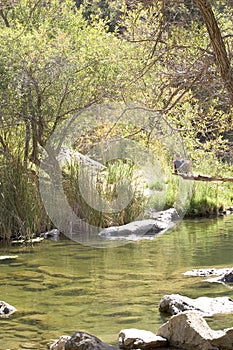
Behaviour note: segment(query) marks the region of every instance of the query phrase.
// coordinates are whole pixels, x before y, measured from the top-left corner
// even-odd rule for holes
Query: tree
[[[8,150],[12,152],[16,150],[21,152],[26,162],[30,159],[34,164],[39,164],[40,153],[50,135],[55,131],[58,125],[75,113],[97,101],[101,102],[106,99],[117,98],[121,95],[123,86],[127,84],[127,78],[128,74],[126,68],[127,62],[126,58],[133,55],[129,45],[122,46],[120,41],[112,35],[106,32],[102,23],[93,23],[91,28],[83,18],[81,12],[76,10],[72,1],[65,1],[53,0],[42,6],[42,2],[23,0],[8,12],[9,29],[3,22],[0,34],[0,61],[2,73],[2,78],[0,86],[1,125],[0,142],[3,154]]]
[[[231,103],[233,106],[233,69],[228,55],[226,49],[224,41],[219,27],[210,4],[209,0],[195,0],[198,7],[202,15],[209,34],[215,57],[215,58],[223,80],[228,91]]]
[[[165,116],[172,127],[182,135],[193,157],[198,162],[205,157],[218,157],[230,149],[228,142],[224,137],[232,128],[232,121],[230,105],[230,96],[218,69],[216,69],[216,60],[206,28],[201,19],[195,14],[198,10],[196,5],[193,19],[188,18],[188,24],[183,21],[168,21],[167,10],[165,11],[164,5],[171,2],[166,0],[162,1],[154,1],[152,7],[146,9],[140,7],[128,14],[126,25],[127,30],[124,34],[125,38],[134,44],[138,50],[141,61],[141,70],[136,72],[133,80],[135,84],[139,82],[142,102]],[[230,40],[232,31],[230,26],[231,20],[229,8],[224,5],[224,12],[218,15],[219,26],[227,44],[228,53],[231,53],[231,44]],[[172,1],[172,9],[176,14],[184,2]],[[216,4],[215,10],[218,14],[220,3]]]

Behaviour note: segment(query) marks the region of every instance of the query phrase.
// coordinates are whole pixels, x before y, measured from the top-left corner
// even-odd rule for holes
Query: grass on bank
[[[188,190],[184,186],[189,186],[188,182],[179,183],[177,177],[171,175],[171,170],[168,166],[166,180],[157,179],[146,187],[141,181],[142,178],[135,176],[135,170],[132,164],[119,161],[109,165],[108,170],[98,174],[92,183],[90,175],[85,173],[85,168],[80,173],[77,164],[70,164],[66,171],[66,175],[63,179],[64,191],[71,206],[78,216],[84,219],[93,225],[104,227],[115,225],[121,225],[140,218],[146,208],[153,208],[157,210],[162,210],[174,206],[179,210],[184,210],[187,216],[192,217],[216,215],[219,211],[231,205],[233,200],[232,191],[233,183],[221,182],[216,183],[200,182],[193,182],[192,193],[187,197]],[[40,197],[37,174],[25,165],[19,158],[14,159],[6,159],[1,162],[0,171],[0,240],[9,240],[14,237],[20,237],[29,238],[35,233],[46,231],[52,224],[46,214]],[[126,195],[127,204],[118,210],[117,205],[122,205],[118,201],[118,195]],[[112,204],[112,211],[95,201],[102,200]],[[80,176],[83,176],[82,183],[85,199],[79,188]],[[223,171],[230,176],[231,166]],[[152,193],[149,197],[144,194],[148,191]],[[94,200],[96,209],[91,208]],[[95,197],[97,192],[99,196]]]

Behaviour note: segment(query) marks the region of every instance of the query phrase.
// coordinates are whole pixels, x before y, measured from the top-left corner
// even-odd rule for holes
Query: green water
[[[149,330],[155,332],[163,322],[158,311],[159,302],[164,294],[179,293],[190,297],[207,296],[228,296],[233,297],[233,290],[222,285],[204,282],[201,277],[186,277],[182,273],[193,268],[206,267],[226,267],[233,266],[233,216],[217,219],[184,221],[175,229],[152,240],[132,242],[121,247],[100,249],[83,246],[66,239],[57,242],[47,241],[31,246],[0,247],[0,255],[17,254],[19,258],[14,261],[0,261],[1,276],[0,293],[0,299],[13,305],[19,310],[8,319],[0,319],[0,350],[31,349],[47,349],[48,344],[63,334],[71,335],[77,330],[83,330],[100,337],[103,341],[113,344],[117,344],[117,337],[120,330],[124,328],[137,328]],[[207,321],[212,328],[224,328],[233,326],[233,315],[215,316]]]

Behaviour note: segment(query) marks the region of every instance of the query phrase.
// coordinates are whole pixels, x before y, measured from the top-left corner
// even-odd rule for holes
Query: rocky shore
[[[171,315],[170,319],[159,328],[156,333],[149,331],[133,328],[120,330],[118,337],[118,347],[106,344],[93,335],[80,331],[75,332],[72,336],[63,335],[50,346],[50,350],[117,350],[121,349],[126,350],[182,349],[187,350],[233,350],[233,327],[219,330],[214,330],[210,328],[204,317],[211,317],[214,315],[224,313],[233,313],[233,300],[228,297],[218,297],[214,298],[206,297],[201,297],[194,299],[177,294],[172,294],[163,296],[159,305],[159,310],[161,314]],[[188,271],[183,275],[208,277],[214,275],[218,276],[216,282],[221,283],[229,283],[233,282],[233,268],[217,269],[203,269]]]
[[[62,336],[50,346],[50,350],[117,350],[121,349],[128,350],[134,350],[172,349],[174,348],[188,350],[233,350],[233,328],[231,328],[220,330],[212,330],[208,325],[204,318],[196,311],[185,311],[173,316],[157,330],[156,334],[148,331],[137,329],[124,329],[119,332],[118,340],[119,346],[117,347],[106,344],[96,337],[90,334],[84,332],[78,331],[71,336]]]
[[[233,300],[226,296],[222,296],[213,298],[204,296],[194,299],[178,294],[164,295],[161,299],[158,308],[161,314],[161,317],[166,315],[167,322],[161,325],[155,333],[145,330],[132,328],[120,330],[118,336],[118,346],[109,345],[105,343],[100,339],[95,336],[82,331],[77,330],[74,334],[68,335],[63,335],[52,344],[48,346],[50,350],[136,350],[170,349],[199,350],[233,350],[233,327],[224,329],[216,330],[211,329],[207,323],[204,317],[211,317],[217,314],[226,314],[233,313]],[[204,280],[207,282],[212,282],[223,283],[228,289],[233,281],[233,268],[223,268],[219,269],[213,268],[203,269],[194,269],[184,273],[185,276],[196,277],[212,277]],[[15,307],[1,300],[0,305],[0,318],[7,318],[17,311]],[[3,256],[2,259],[15,259],[17,256]]]

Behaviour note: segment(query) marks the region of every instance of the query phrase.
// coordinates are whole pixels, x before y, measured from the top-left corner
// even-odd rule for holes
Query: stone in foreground
[[[198,312],[194,311],[187,311],[171,317],[171,319],[159,328],[156,334],[167,339],[170,346],[178,347],[182,349],[189,350],[233,350],[233,328],[226,329],[222,330],[212,330],[204,319]]]
[[[119,348],[106,344],[96,337],[92,335],[85,332],[77,331],[77,332],[73,334],[71,338],[65,343],[65,350],[119,350]]]
[[[184,296],[177,294],[173,294],[169,295],[166,295],[161,299],[159,307],[159,311],[171,315],[175,315],[182,312],[190,310],[195,310],[199,312],[203,317],[209,317],[218,314],[227,313],[225,314],[233,313],[233,300],[228,297],[219,297],[213,298],[205,297],[201,297],[194,299]]]
[[[167,345],[167,341],[165,338],[158,336],[153,333],[149,331],[141,330],[132,328],[130,329],[124,329],[120,331],[119,336],[119,344],[120,348],[129,350],[134,349],[152,349],[164,347]]]
[[[17,311],[17,309],[11,305],[3,301],[0,301],[0,318],[7,318],[12,314]]]
[[[69,338],[70,340],[70,336],[63,335],[51,345],[49,349],[52,350],[64,350],[65,348],[65,343],[66,343]]]

